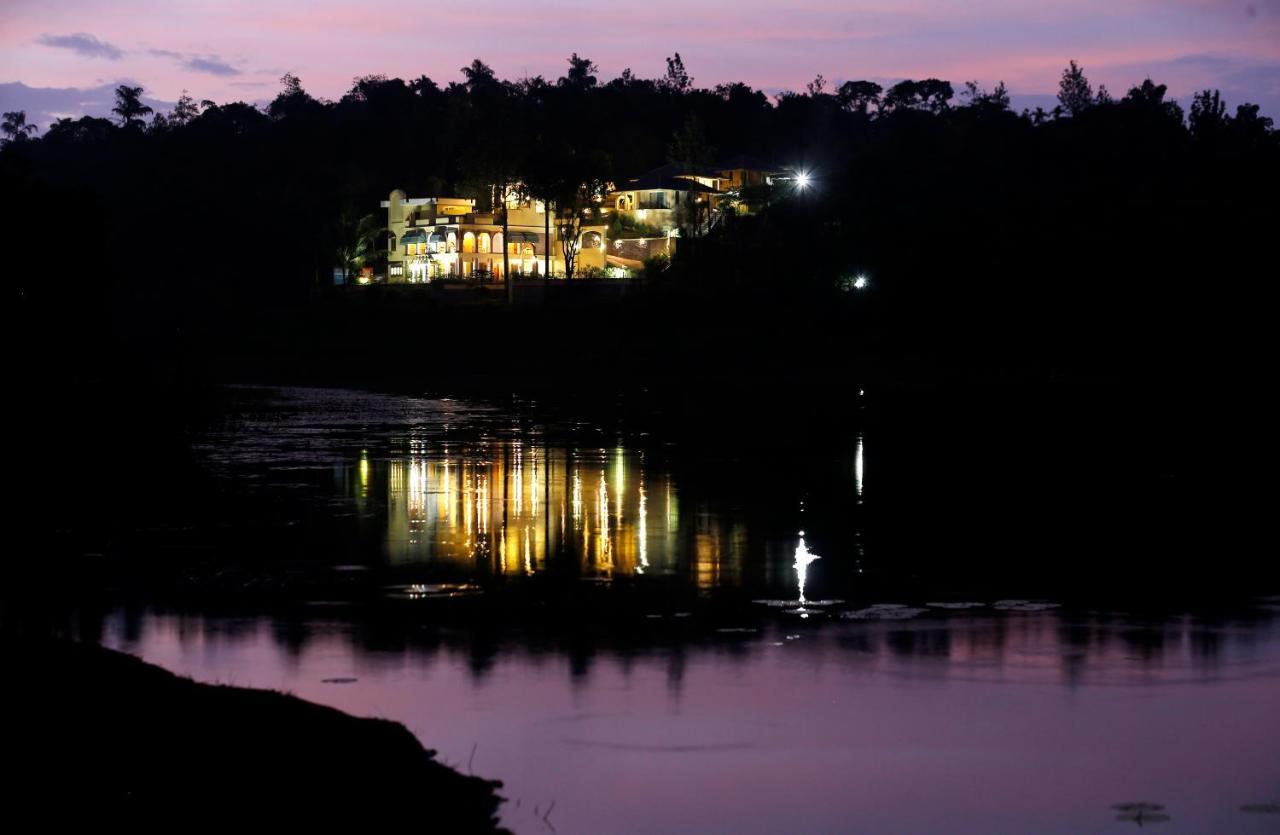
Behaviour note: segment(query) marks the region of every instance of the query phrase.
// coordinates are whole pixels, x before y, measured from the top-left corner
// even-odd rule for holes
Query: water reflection
[[[799,593],[798,600],[801,607],[806,603],[805,590],[808,567],[813,561],[821,558],[817,555],[812,553],[807,549],[804,538],[804,532],[801,530],[799,541],[795,553],[795,567]]]
[[[358,460],[358,491],[364,496],[367,472],[375,493],[385,493],[386,520],[385,553],[392,566],[420,565],[505,575],[531,575],[554,568],[571,570],[583,576],[605,579],[642,574],[687,574],[699,589],[737,585],[741,580],[748,539],[746,524],[699,502],[690,513],[682,513],[681,494],[671,474],[647,467],[645,451],[618,447],[611,450],[531,444],[518,438],[465,445],[411,440],[403,453],[382,461]]]
[[[1172,803],[1168,831],[1264,833],[1275,822],[1262,812],[1278,777],[1273,745],[1280,728],[1273,697],[1280,677],[1280,633],[1272,612],[1220,619],[1184,617],[1156,621],[1119,615],[943,610],[906,622],[799,621],[773,609],[755,623],[708,630],[694,620],[666,616],[586,632],[525,629],[496,633],[486,625],[441,629],[341,620],[234,619],[125,610],[87,627],[106,643],[198,679],[281,689],[352,712],[401,720],[453,763],[475,758],[475,771],[504,781],[504,823],[516,832],[543,831],[524,809],[557,798],[557,827],[565,831],[617,831],[620,818],[634,831],[847,831],[853,819],[868,832],[1121,832],[1164,814],[1147,800]]]
[[[679,494],[668,475],[652,476],[645,468],[644,453],[622,448],[585,450],[529,444],[516,438],[473,445],[411,440],[405,454],[373,464],[374,478],[386,479],[386,554],[393,565],[425,563],[521,575],[545,571],[552,562],[574,566],[584,574],[598,577],[675,571],[680,527]],[[704,575],[703,562],[717,563],[721,546],[716,524],[698,532],[699,576]],[[662,514],[656,521],[648,498],[652,493],[663,497]],[[717,582],[722,573],[712,567],[705,572],[707,582]]]

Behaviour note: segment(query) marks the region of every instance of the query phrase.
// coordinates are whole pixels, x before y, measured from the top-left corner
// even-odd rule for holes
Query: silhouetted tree
[[[371,266],[370,262],[383,250],[379,243],[384,228],[373,214],[360,214],[358,209],[348,207],[337,218],[336,238],[338,243],[335,255],[343,271],[344,283],[350,281],[352,275],[363,266]]]
[[[891,87],[884,97],[884,106],[890,110],[907,109],[927,111],[938,115],[948,109],[950,100],[955,95],[951,83],[935,79],[926,79],[921,81],[905,80]]]
[[[195,119],[199,114],[199,110],[195,102],[184,88],[169,117],[170,124],[180,127],[186,125]]]
[[[664,77],[658,82],[661,89],[674,93],[683,95],[692,89],[693,79],[687,74],[681,55],[677,52],[672,56],[666,59],[667,68]]]
[[[464,84],[469,92],[474,93],[479,88],[493,85],[497,83],[496,77],[493,69],[478,58],[469,65],[461,70],[465,80]]]
[[[597,79],[594,73],[598,71],[598,67],[589,59],[580,57],[575,51],[568,60],[569,68],[565,76],[558,80],[559,85],[581,90],[593,88],[597,85]]]
[[[837,95],[838,100],[845,109],[865,116],[873,106],[879,107],[880,101],[880,96],[883,91],[881,85],[868,81],[847,81],[841,86]]]
[[[36,125],[27,123],[25,111],[4,112],[3,121],[0,128],[4,135],[5,144],[25,141],[39,129]]]
[[[143,87],[132,87],[125,85],[121,85],[116,88],[115,95],[115,105],[112,110],[120,119],[121,126],[125,128],[133,128],[142,126],[145,115],[153,113],[153,109],[141,102]]]
[[[1095,102],[1092,88],[1082,69],[1075,60],[1071,60],[1068,66],[1063,72],[1060,82],[1057,98],[1061,107],[1066,114],[1073,116],[1077,115],[1085,110]]]
[[[1229,126],[1229,119],[1225,102],[1223,102],[1219,91],[1206,89],[1194,95],[1189,114],[1189,126],[1191,134],[1199,141],[1208,141],[1222,136]]]
[[[1232,120],[1232,133],[1241,140],[1244,147],[1258,148],[1269,142],[1275,148],[1277,136],[1273,131],[1274,122],[1271,118],[1260,116],[1258,104],[1245,103],[1238,106],[1235,116]]]
[[[1156,84],[1149,77],[1139,85],[1132,88],[1120,103],[1144,112],[1165,117],[1179,125],[1183,123],[1184,115],[1182,109],[1176,101],[1164,101],[1168,86],[1161,84]]]
[[[967,107],[988,112],[1001,112],[1008,111],[1010,107],[1010,98],[1006,87],[1003,81],[999,82],[995,88],[989,92],[984,90],[974,81],[965,82],[965,91],[961,94],[967,101]]]
[[[295,118],[314,111],[319,107],[319,103],[305,91],[298,76],[292,73],[285,73],[281,78],[281,92],[267,105],[267,113],[273,119]]]
[[[606,188],[605,182],[597,176],[593,176],[592,169],[599,167],[599,161],[576,159],[574,173],[562,183],[560,194],[556,202],[556,223],[565,269],[565,278],[571,281],[576,273],[576,259],[581,247],[582,226],[587,219],[597,220],[599,201],[603,198]]]

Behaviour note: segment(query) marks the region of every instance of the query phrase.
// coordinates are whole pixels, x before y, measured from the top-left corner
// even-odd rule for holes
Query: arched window
[[[394,234],[390,234],[388,240],[388,252],[395,252],[397,248],[397,239]]]
[[[477,236],[478,244],[477,251],[480,253],[490,253],[490,237],[488,233],[482,232]]]
[[[447,238],[447,250],[449,253],[453,253],[457,252],[457,236],[455,232],[449,230]]]
[[[465,253],[474,253],[476,250],[476,237],[472,232],[468,231],[463,235],[463,246],[462,251]]]
[[[502,253],[503,237],[502,233],[498,232],[493,234],[492,249],[493,253]]]

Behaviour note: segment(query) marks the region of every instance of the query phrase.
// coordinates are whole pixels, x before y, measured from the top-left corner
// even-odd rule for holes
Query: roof
[[[618,191],[641,190],[655,190],[660,189],[709,194],[720,194],[718,190],[681,176],[665,174],[656,174],[651,172],[627,181],[618,186]],[[688,173],[686,176],[702,176]]]

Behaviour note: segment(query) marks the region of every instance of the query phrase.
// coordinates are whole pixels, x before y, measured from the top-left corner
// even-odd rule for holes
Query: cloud
[[[124,55],[124,51],[117,47],[86,33],[74,33],[66,35],[43,35],[37,40],[40,44],[55,48],[68,49],[84,57],[97,58],[103,58],[114,61],[119,59]]]
[[[210,54],[201,55],[184,53],[166,49],[156,48],[147,48],[146,53],[153,56],[173,60],[184,69],[189,71],[223,77],[237,76],[243,74],[240,70],[216,55]]]
[[[242,71],[214,56],[190,56],[181,60],[182,66],[191,71],[226,77],[240,75]]]

